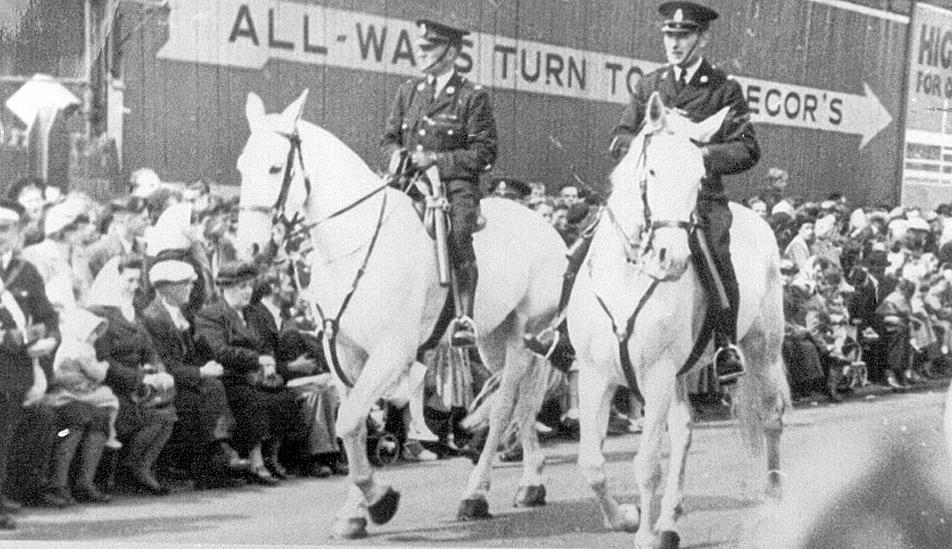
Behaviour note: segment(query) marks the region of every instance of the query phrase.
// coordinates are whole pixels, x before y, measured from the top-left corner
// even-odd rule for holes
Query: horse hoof
[[[461,501],[458,509],[457,520],[464,521],[483,520],[493,518],[489,511],[488,502],[483,498],[469,498]]]
[[[372,521],[376,524],[384,524],[391,520],[396,513],[398,508],[400,497],[400,493],[388,486],[383,495],[374,503],[367,505],[368,513]]]
[[[640,527],[640,509],[635,504],[622,504],[618,506],[618,515],[610,522],[606,521],[605,526],[611,530],[616,531],[620,531],[628,533],[636,533]]]
[[[543,484],[536,486],[520,486],[517,492],[514,507],[537,507],[546,505],[546,490]]]
[[[680,545],[680,537],[675,531],[662,531],[659,538],[658,549],[679,549]]]
[[[767,484],[765,490],[765,494],[767,498],[776,501],[781,501],[783,498],[783,479],[782,474],[778,471],[769,471],[767,479]]]
[[[367,520],[362,517],[352,517],[344,519],[338,519],[333,530],[334,537],[347,540],[367,538]]]

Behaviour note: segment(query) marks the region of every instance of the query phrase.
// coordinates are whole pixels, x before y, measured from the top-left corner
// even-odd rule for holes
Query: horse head
[[[261,247],[267,241],[279,213],[288,214],[302,209],[307,198],[307,192],[304,177],[294,143],[299,137],[298,127],[308,93],[305,89],[302,94],[280,113],[266,114],[261,98],[253,92],[248,94],[245,111],[250,131],[250,135],[237,162],[237,168],[241,175],[238,233],[238,253],[244,256],[254,253],[254,246]]]
[[[695,227],[697,196],[705,170],[702,150],[697,144],[706,142],[719,127],[727,113],[726,109],[702,123],[694,123],[679,112],[665,107],[656,91],[649,99],[646,110],[644,127],[633,141],[628,153],[612,174],[612,193],[608,206],[613,211],[622,232],[631,236],[631,240],[639,242],[642,268],[653,277],[663,280],[676,280],[685,272],[690,256],[688,236]]]
[[[301,119],[309,90],[305,91],[280,113],[266,114],[261,97],[249,92],[245,109],[250,135],[237,162],[237,168],[241,175],[239,226],[237,241],[238,253],[244,256],[252,255],[255,245],[260,249],[269,241],[273,227],[280,221],[303,219],[306,215],[319,216],[325,210],[334,208],[342,201],[351,200],[351,196],[379,183],[379,178],[354,151],[328,131]]]

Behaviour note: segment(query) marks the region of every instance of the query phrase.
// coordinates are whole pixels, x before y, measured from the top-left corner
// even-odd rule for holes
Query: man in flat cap
[[[698,144],[702,151],[707,174],[702,182],[697,205],[702,235],[692,235],[691,246],[700,277],[708,295],[710,309],[715,315],[715,343],[719,348],[715,363],[718,375],[722,382],[730,381],[743,374],[743,367],[733,347],[736,340],[738,289],[729,249],[729,230],[732,220],[721,176],[743,172],[755,165],[760,157],[760,150],[749,117],[749,111],[741,86],[725,72],[712,64],[701,55],[709,39],[709,24],[719,16],[713,9],[695,3],[675,1],[662,4],[658,10],[665,19],[661,28],[668,64],[642,78],[639,82],[632,100],[612,134],[610,150],[615,159],[623,157],[632,138],[640,131],[644,121],[647,101],[653,92],[658,91],[665,106],[683,111],[694,122],[704,120],[727,106],[731,109],[721,127],[708,142]],[[710,246],[699,246],[699,236],[705,237]],[[710,254],[704,253],[704,248],[709,248]]]
[[[424,76],[408,80],[401,85],[391,105],[381,145],[394,167],[402,155],[409,153],[412,167],[422,171],[436,165],[445,188],[450,207],[449,215],[451,228],[449,235],[450,256],[454,267],[461,307],[451,333],[451,343],[455,346],[470,346],[475,344],[475,326],[472,320],[474,299],[478,273],[472,239],[477,224],[479,196],[478,180],[480,175],[491,168],[497,153],[497,136],[493,112],[488,93],[481,86],[475,85],[457,73],[455,63],[462,49],[463,37],[468,32],[427,20],[417,20],[419,35],[415,43],[419,66]]]
[[[493,196],[504,198],[516,201],[522,201],[530,194],[532,190],[529,184],[523,180],[511,177],[494,177],[489,189]]]

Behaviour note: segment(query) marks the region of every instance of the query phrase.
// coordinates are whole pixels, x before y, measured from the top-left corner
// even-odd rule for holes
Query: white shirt
[[[685,83],[689,83],[698,69],[702,61],[702,57],[698,57],[698,59],[690,66],[686,68],[683,68],[677,65],[673,65],[672,68],[674,72],[674,77],[675,81],[678,81],[682,70],[686,71],[685,79]]]
[[[164,298],[160,296],[160,301],[169,314],[178,331],[184,331],[190,329],[190,323],[184,315],[179,307],[168,303]]]
[[[282,325],[281,312],[279,307],[271,302],[271,300],[265,298],[260,301],[272,316],[275,322],[277,329],[280,330]]]
[[[441,75],[435,77],[434,98],[438,97],[455,74],[455,68]],[[433,77],[428,75],[427,80],[428,84],[433,84]]]

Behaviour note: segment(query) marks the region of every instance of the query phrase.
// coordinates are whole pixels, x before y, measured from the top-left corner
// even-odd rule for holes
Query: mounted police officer
[[[413,168],[422,171],[436,165],[445,188],[449,206],[450,231],[449,236],[450,257],[455,269],[459,307],[451,334],[451,344],[455,346],[473,346],[476,338],[473,310],[478,274],[472,236],[479,217],[479,176],[490,168],[497,155],[497,133],[492,108],[488,94],[481,86],[475,85],[457,73],[455,63],[461,51],[464,37],[469,32],[421,18],[416,23],[419,33],[416,43],[418,62],[424,77],[407,80],[400,86],[391,106],[382,143],[385,152],[391,160],[391,166],[397,166],[399,158],[408,155]]]
[[[624,157],[632,140],[643,127],[648,100],[653,92],[659,92],[663,103],[668,107],[680,110],[695,122],[706,119],[728,106],[730,110],[724,122],[708,143],[697,143],[702,150],[707,174],[702,181],[697,204],[700,232],[692,234],[690,242],[695,264],[709,300],[709,311],[713,314],[715,343],[718,347],[715,362],[718,378],[723,382],[732,381],[744,373],[735,345],[739,293],[729,250],[729,230],[732,218],[720,176],[743,172],[756,164],[760,157],[760,152],[749,117],[749,110],[741,86],[721,69],[717,68],[701,55],[709,39],[709,24],[719,16],[714,10],[691,2],[676,1],[663,3],[658,10],[665,19],[661,27],[668,64],[640,79],[630,103],[612,134],[610,153],[616,160]],[[566,283],[570,286],[587,250],[592,230],[570,252]],[[541,354],[566,353],[567,341],[553,351],[541,337],[527,338],[527,347]],[[563,289],[563,299],[566,303],[570,291]]]

